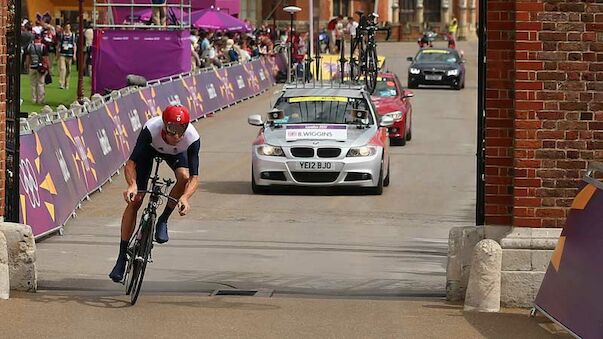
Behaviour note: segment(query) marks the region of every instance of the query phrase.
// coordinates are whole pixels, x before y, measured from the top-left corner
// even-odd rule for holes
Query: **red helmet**
[[[188,111],[184,106],[180,105],[171,105],[166,107],[162,114],[162,119],[164,123],[165,129],[169,134],[176,134],[183,135],[187,128],[190,121],[190,115]]]

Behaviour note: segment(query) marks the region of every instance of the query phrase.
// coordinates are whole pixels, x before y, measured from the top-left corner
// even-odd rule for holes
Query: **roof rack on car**
[[[364,87],[362,84],[352,81],[348,70],[348,75],[346,78],[346,69],[350,70],[349,62],[344,56],[342,52],[338,61],[335,74],[333,71],[332,63],[329,63],[328,72],[329,70],[329,79],[325,80],[323,76],[324,70],[321,63],[322,58],[320,51],[320,42],[317,37],[314,59],[308,56],[301,66],[301,71],[298,72],[298,64],[295,64],[295,67],[291,66],[289,71],[290,76],[287,80],[287,88],[322,88],[326,87],[335,88],[355,88]],[[287,46],[288,62],[291,62],[290,52],[290,46]],[[312,74],[312,61],[315,61],[315,74]]]

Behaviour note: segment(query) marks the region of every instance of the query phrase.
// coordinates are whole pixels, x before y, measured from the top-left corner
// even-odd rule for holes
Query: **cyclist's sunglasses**
[[[185,132],[188,126],[188,124],[182,124],[166,123],[165,125],[165,129],[166,133],[173,136],[177,135],[182,136]]]

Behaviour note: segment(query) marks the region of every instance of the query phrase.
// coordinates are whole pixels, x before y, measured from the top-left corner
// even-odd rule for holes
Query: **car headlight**
[[[402,112],[400,111],[395,111],[388,113],[385,115],[392,117],[394,121],[397,121],[401,119],[402,117]]]
[[[367,146],[364,146],[360,147],[356,147],[350,148],[350,149],[347,154],[346,157],[361,157],[370,156],[376,154],[376,150],[375,147]]]
[[[418,74],[420,73],[420,69],[416,68],[411,68],[413,67],[409,68],[409,72],[412,74]]]
[[[448,70],[447,72],[447,76],[455,76],[459,75],[459,71],[458,69],[454,69],[452,70]]]
[[[269,156],[284,156],[284,153],[282,148],[281,147],[264,144],[265,145],[260,145],[257,149],[258,154],[260,155]]]

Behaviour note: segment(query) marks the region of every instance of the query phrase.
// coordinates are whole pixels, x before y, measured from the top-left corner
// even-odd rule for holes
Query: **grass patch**
[[[59,69],[57,64],[55,64],[52,69],[52,73],[51,73],[53,82],[45,87],[46,88],[45,103],[48,105],[54,110],[61,104],[67,107],[77,99],[77,81],[78,79],[77,68],[73,65],[69,79],[69,89],[59,89]],[[44,105],[37,104],[33,102],[31,97],[30,80],[28,74],[21,74],[20,96],[23,101],[20,110],[24,113],[38,112],[39,113]],[[83,79],[83,84],[84,96],[90,97],[91,89],[91,78],[86,76]]]

